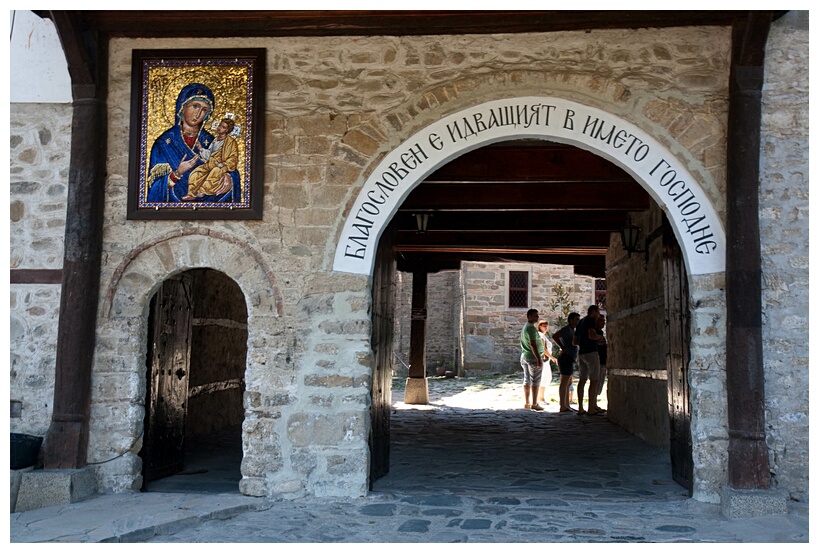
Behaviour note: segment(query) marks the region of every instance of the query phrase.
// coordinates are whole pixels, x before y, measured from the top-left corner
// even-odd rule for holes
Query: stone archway
[[[247,345],[247,307],[240,287],[222,272],[211,269],[191,269],[165,280],[151,301],[146,366],[145,430],[141,455],[143,462],[143,491],[206,491],[237,492],[241,475],[243,406]],[[168,478],[183,472],[183,478]]]
[[[91,417],[89,460],[97,465],[101,488],[115,492],[134,490],[141,487],[141,463],[138,456],[143,441],[142,430],[144,416],[146,351],[150,300],[163,282],[170,277],[194,269],[216,269],[238,284],[247,307],[248,332],[245,374],[248,392],[260,394],[259,386],[265,379],[260,377],[271,369],[270,352],[253,344],[257,335],[265,336],[275,331],[283,312],[282,297],[271,270],[258,251],[230,235],[202,229],[187,229],[159,236],[136,247],[127,254],[111,276],[103,296],[93,377],[99,390],[92,399],[92,411],[105,412],[108,420],[105,433]],[[244,431],[243,440],[247,445],[244,457],[263,460],[270,445],[254,439],[251,431]],[[240,486],[241,491],[250,495],[265,495],[257,489],[254,478],[245,474]],[[254,411],[245,412],[247,427],[253,429],[264,416]],[[111,431],[111,420],[117,420],[118,431]]]
[[[721,273],[725,266],[725,237],[721,222],[715,209],[700,185],[668,149],[648,133],[623,119],[599,109],[563,99],[550,97],[523,97],[488,102],[449,115],[420,130],[387,155],[374,170],[363,186],[347,217],[336,247],[333,270],[358,274],[372,274],[376,246],[384,229],[408,194],[434,170],[461,154],[492,143],[520,138],[537,138],[569,144],[588,150],[616,164],[634,177],[666,213],[683,251],[689,275]]]
[[[586,150],[612,162],[627,172],[645,189],[668,219],[673,234],[680,246],[689,285],[691,325],[702,329],[691,339],[691,394],[692,431],[710,433],[708,418],[701,418],[697,408],[723,398],[713,390],[724,386],[721,374],[713,369],[720,365],[725,354],[725,344],[713,338],[723,334],[724,316],[718,304],[725,295],[721,284],[725,267],[725,238],[723,226],[712,200],[720,195],[713,183],[708,183],[709,196],[680,160],[659,139],[617,116],[599,109],[563,99],[547,97],[525,97],[491,101],[446,116],[416,132],[381,159],[361,188],[343,223],[336,246],[333,270],[373,277],[377,246],[385,230],[410,192],[434,171],[455,158],[472,150],[495,143],[527,138],[563,143]],[[705,501],[718,501],[721,474],[707,469],[714,461],[712,452],[694,443],[694,498]],[[675,151],[686,152],[684,147],[676,144]]]

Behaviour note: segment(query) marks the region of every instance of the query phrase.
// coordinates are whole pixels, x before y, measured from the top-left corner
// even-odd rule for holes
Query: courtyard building
[[[461,12],[271,12],[174,12],[160,11],[17,11],[12,47],[25,37],[61,45],[42,57],[68,67],[63,96],[36,96],[50,78],[12,94],[10,117],[10,431],[44,438],[38,467],[27,478],[60,471],[81,475],[95,493],[120,494],[151,488],[151,482],[184,469],[184,443],[228,430],[241,448],[239,493],[265,498],[364,497],[389,470],[392,376],[406,377],[406,400],[424,403],[436,362],[445,360],[461,377],[521,370],[514,341],[533,306],[558,330],[557,284],[572,289],[573,310],[582,314],[604,294],[608,348],[607,419],[651,445],[669,449],[675,479],[696,501],[732,505],[748,494],[775,507],[809,500],[808,349],[808,12]],[[208,144],[187,143],[200,168],[209,154],[211,175],[194,177],[181,162],[153,172],[150,149],[165,128],[151,119],[154,108],[183,132],[201,103]],[[203,60],[248,62],[246,73],[219,80],[202,68],[185,73],[174,68]],[[225,118],[224,149],[203,153]],[[171,201],[176,185],[189,179],[190,197]],[[12,81],[38,64],[16,65],[12,49]],[[245,163],[229,164],[231,139]],[[146,77],[157,66],[171,77]]]

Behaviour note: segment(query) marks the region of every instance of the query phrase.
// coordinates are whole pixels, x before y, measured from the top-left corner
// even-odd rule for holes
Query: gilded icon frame
[[[262,203],[264,162],[263,135],[266,51],[262,49],[203,49],[199,50],[134,50],[132,55],[131,122],[127,218],[133,220],[257,220],[262,218]]]

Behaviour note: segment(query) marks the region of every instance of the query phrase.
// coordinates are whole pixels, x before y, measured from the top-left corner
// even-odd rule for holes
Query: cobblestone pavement
[[[522,409],[520,380],[516,375],[482,379],[430,379],[430,406],[403,405],[402,381],[395,380],[391,432],[391,468],[389,474],[376,482],[368,497],[349,500],[309,499],[281,501],[244,497],[237,493],[148,493],[96,497],[77,504],[11,514],[11,541],[126,542],[207,542],[348,543],[625,542],[634,543],[695,542],[774,542],[809,543],[808,505],[790,502],[788,514],[733,520],[722,517],[719,506],[690,500],[684,489],[671,480],[667,450],[651,447],[601,417],[557,412],[556,400],[543,413]],[[557,386],[550,386],[549,395],[554,398]]]

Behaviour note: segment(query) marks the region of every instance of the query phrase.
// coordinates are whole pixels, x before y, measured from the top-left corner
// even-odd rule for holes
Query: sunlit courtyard
[[[523,409],[524,402],[523,395],[522,372],[518,374],[497,374],[485,376],[448,378],[444,377],[431,377],[427,378],[430,401],[429,405],[408,405],[403,403],[406,377],[393,377],[392,399],[393,409],[437,409],[443,407],[453,407],[470,409],[501,410]],[[557,412],[559,408],[558,390],[559,378],[558,374],[553,374],[551,380],[546,387],[544,396],[545,400],[542,404],[547,412]],[[597,405],[605,409],[607,405],[606,395],[607,391],[605,383]],[[576,389],[579,381],[575,378],[572,408],[577,408],[577,400]],[[584,401],[584,407],[588,402],[587,392]],[[588,382],[585,387],[588,391]]]

